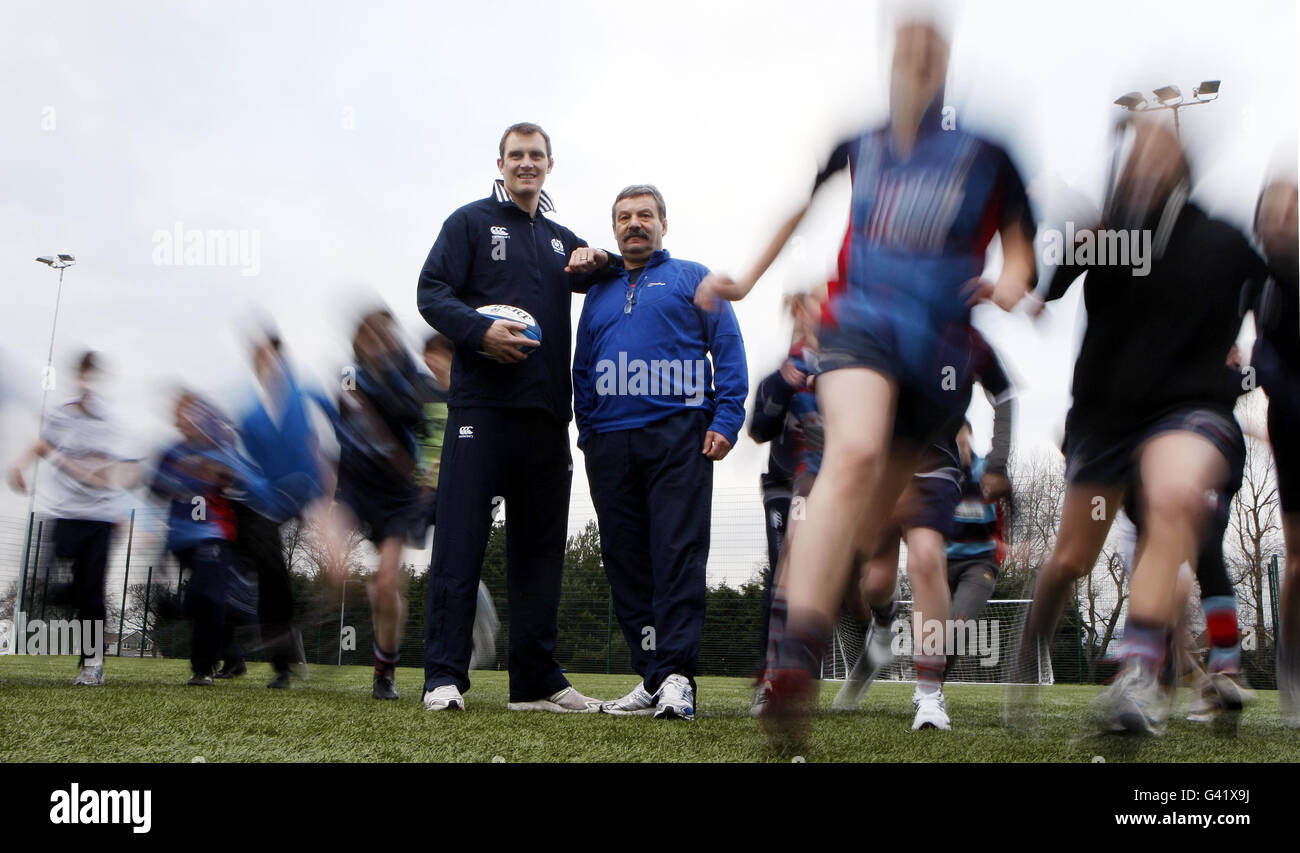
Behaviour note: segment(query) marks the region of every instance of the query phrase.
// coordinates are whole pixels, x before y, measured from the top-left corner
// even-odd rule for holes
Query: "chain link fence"
[[[753,676],[761,661],[760,635],[765,606],[766,543],[761,495],[755,488],[714,489],[706,616],[700,652],[701,675]],[[189,636],[180,605],[187,578],[164,550],[165,512],[159,507],[137,507],[120,525],[111,547],[105,584],[108,616],[104,634],[108,655],[187,657]],[[366,578],[378,559],[367,542],[358,545],[357,562],[363,567],[339,585],[328,583],[305,543],[306,532],[285,529],[286,557],[292,572],[298,658],[309,665],[370,664],[373,637]],[[559,619],[558,660],[570,672],[632,673],[627,643],[616,618],[599,554],[599,538],[589,497],[584,494],[572,498]],[[53,559],[51,518],[37,515],[0,518],[0,620],[13,620],[19,610],[26,620],[71,618],[62,593],[70,579],[68,567]],[[1263,606],[1242,614],[1242,661],[1247,680],[1256,687],[1275,687],[1279,556],[1271,559],[1263,580]],[[1078,601],[1068,611],[1051,650],[1051,669],[1056,683],[1098,682],[1111,675],[1082,614],[1087,608]],[[426,549],[406,551],[403,568],[408,614],[400,655],[403,665],[421,665],[423,656],[429,553]],[[506,594],[504,525],[494,526],[482,571],[499,620],[495,659],[478,662],[480,667],[505,669],[509,636],[509,610]],[[265,660],[255,617],[256,584],[235,585],[230,612],[237,625],[234,636],[249,661]],[[995,598],[1027,597],[1024,584],[998,588]],[[828,670],[830,678],[852,664],[842,648]],[[11,642],[13,630],[5,624],[0,643]],[[908,595],[905,579],[899,594]]]

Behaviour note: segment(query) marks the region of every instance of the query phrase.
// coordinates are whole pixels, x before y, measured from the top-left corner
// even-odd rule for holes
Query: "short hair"
[[[552,149],[550,137],[540,125],[530,122],[520,122],[508,127],[501,137],[499,144],[499,157],[504,158],[506,140],[513,133],[528,136],[539,134],[544,138],[548,159],[552,158]]]
[[[655,200],[661,220],[666,220],[666,205],[662,195],[655,186],[647,184],[627,186],[618,194],[611,208],[611,219],[615,218],[618,203],[625,199],[647,195],[652,196]]]
[[[87,351],[78,359],[77,366],[77,374],[83,374],[89,372],[97,372],[101,370],[100,360],[97,354],[93,351]]]

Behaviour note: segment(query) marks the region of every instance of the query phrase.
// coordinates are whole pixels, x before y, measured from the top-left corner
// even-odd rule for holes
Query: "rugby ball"
[[[503,320],[521,323],[525,325],[524,329],[515,331],[520,334],[540,343],[542,339],[542,332],[534,317],[529,313],[520,308],[514,306],[498,304],[494,304],[477,308],[478,312],[494,320]],[[530,354],[536,347],[519,346],[519,351]],[[489,357],[487,353],[480,351],[480,354]]]

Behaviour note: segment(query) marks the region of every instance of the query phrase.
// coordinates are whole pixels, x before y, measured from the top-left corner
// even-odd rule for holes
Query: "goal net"
[[[989,601],[979,619],[966,623],[932,623],[922,626],[921,642],[937,643],[942,635],[943,648],[956,651],[956,657],[945,679],[948,683],[974,683],[997,684],[1026,683],[1051,684],[1053,680],[1050,657],[1045,647],[1023,664],[1017,664],[1019,642],[1032,599],[995,599]],[[862,653],[866,627],[852,615],[842,612],[822,667],[822,679],[827,680],[844,680]],[[912,660],[913,648],[912,601],[900,601],[897,615],[891,629],[891,644],[895,654],[894,661],[877,675],[877,680],[908,682],[916,679]]]

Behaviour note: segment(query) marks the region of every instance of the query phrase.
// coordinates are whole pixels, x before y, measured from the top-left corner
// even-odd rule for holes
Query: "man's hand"
[[[782,365],[780,372],[783,380],[792,388],[797,390],[802,388],[808,383],[808,375],[797,368],[792,359],[787,359]]]
[[[565,269],[568,273],[589,273],[603,268],[609,264],[610,260],[608,253],[604,250],[598,248],[580,247],[573,252]]]
[[[9,483],[12,489],[18,492],[26,494],[27,489],[21,466],[15,465],[9,470]]]
[[[541,343],[515,333],[528,327],[524,324],[515,321],[495,320],[484,334],[480,344],[481,351],[498,362],[509,364],[521,362],[527,358],[528,354],[519,350],[519,346],[536,347]]]
[[[984,501],[990,502],[1009,497],[1011,493],[1011,483],[1006,475],[990,472],[985,472],[980,481],[982,497]]]
[[[753,283],[737,282],[728,275],[721,273],[710,273],[701,281],[696,290],[694,300],[695,305],[703,310],[712,311],[716,310],[718,298],[728,301],[737,301],[744,298],[753,287]]]
[[[706,434],[702,451],[710,460],[717,461],[721,461],[729,452],[732,446],[730,442],[723,436],[715,431],[709,430]]]

